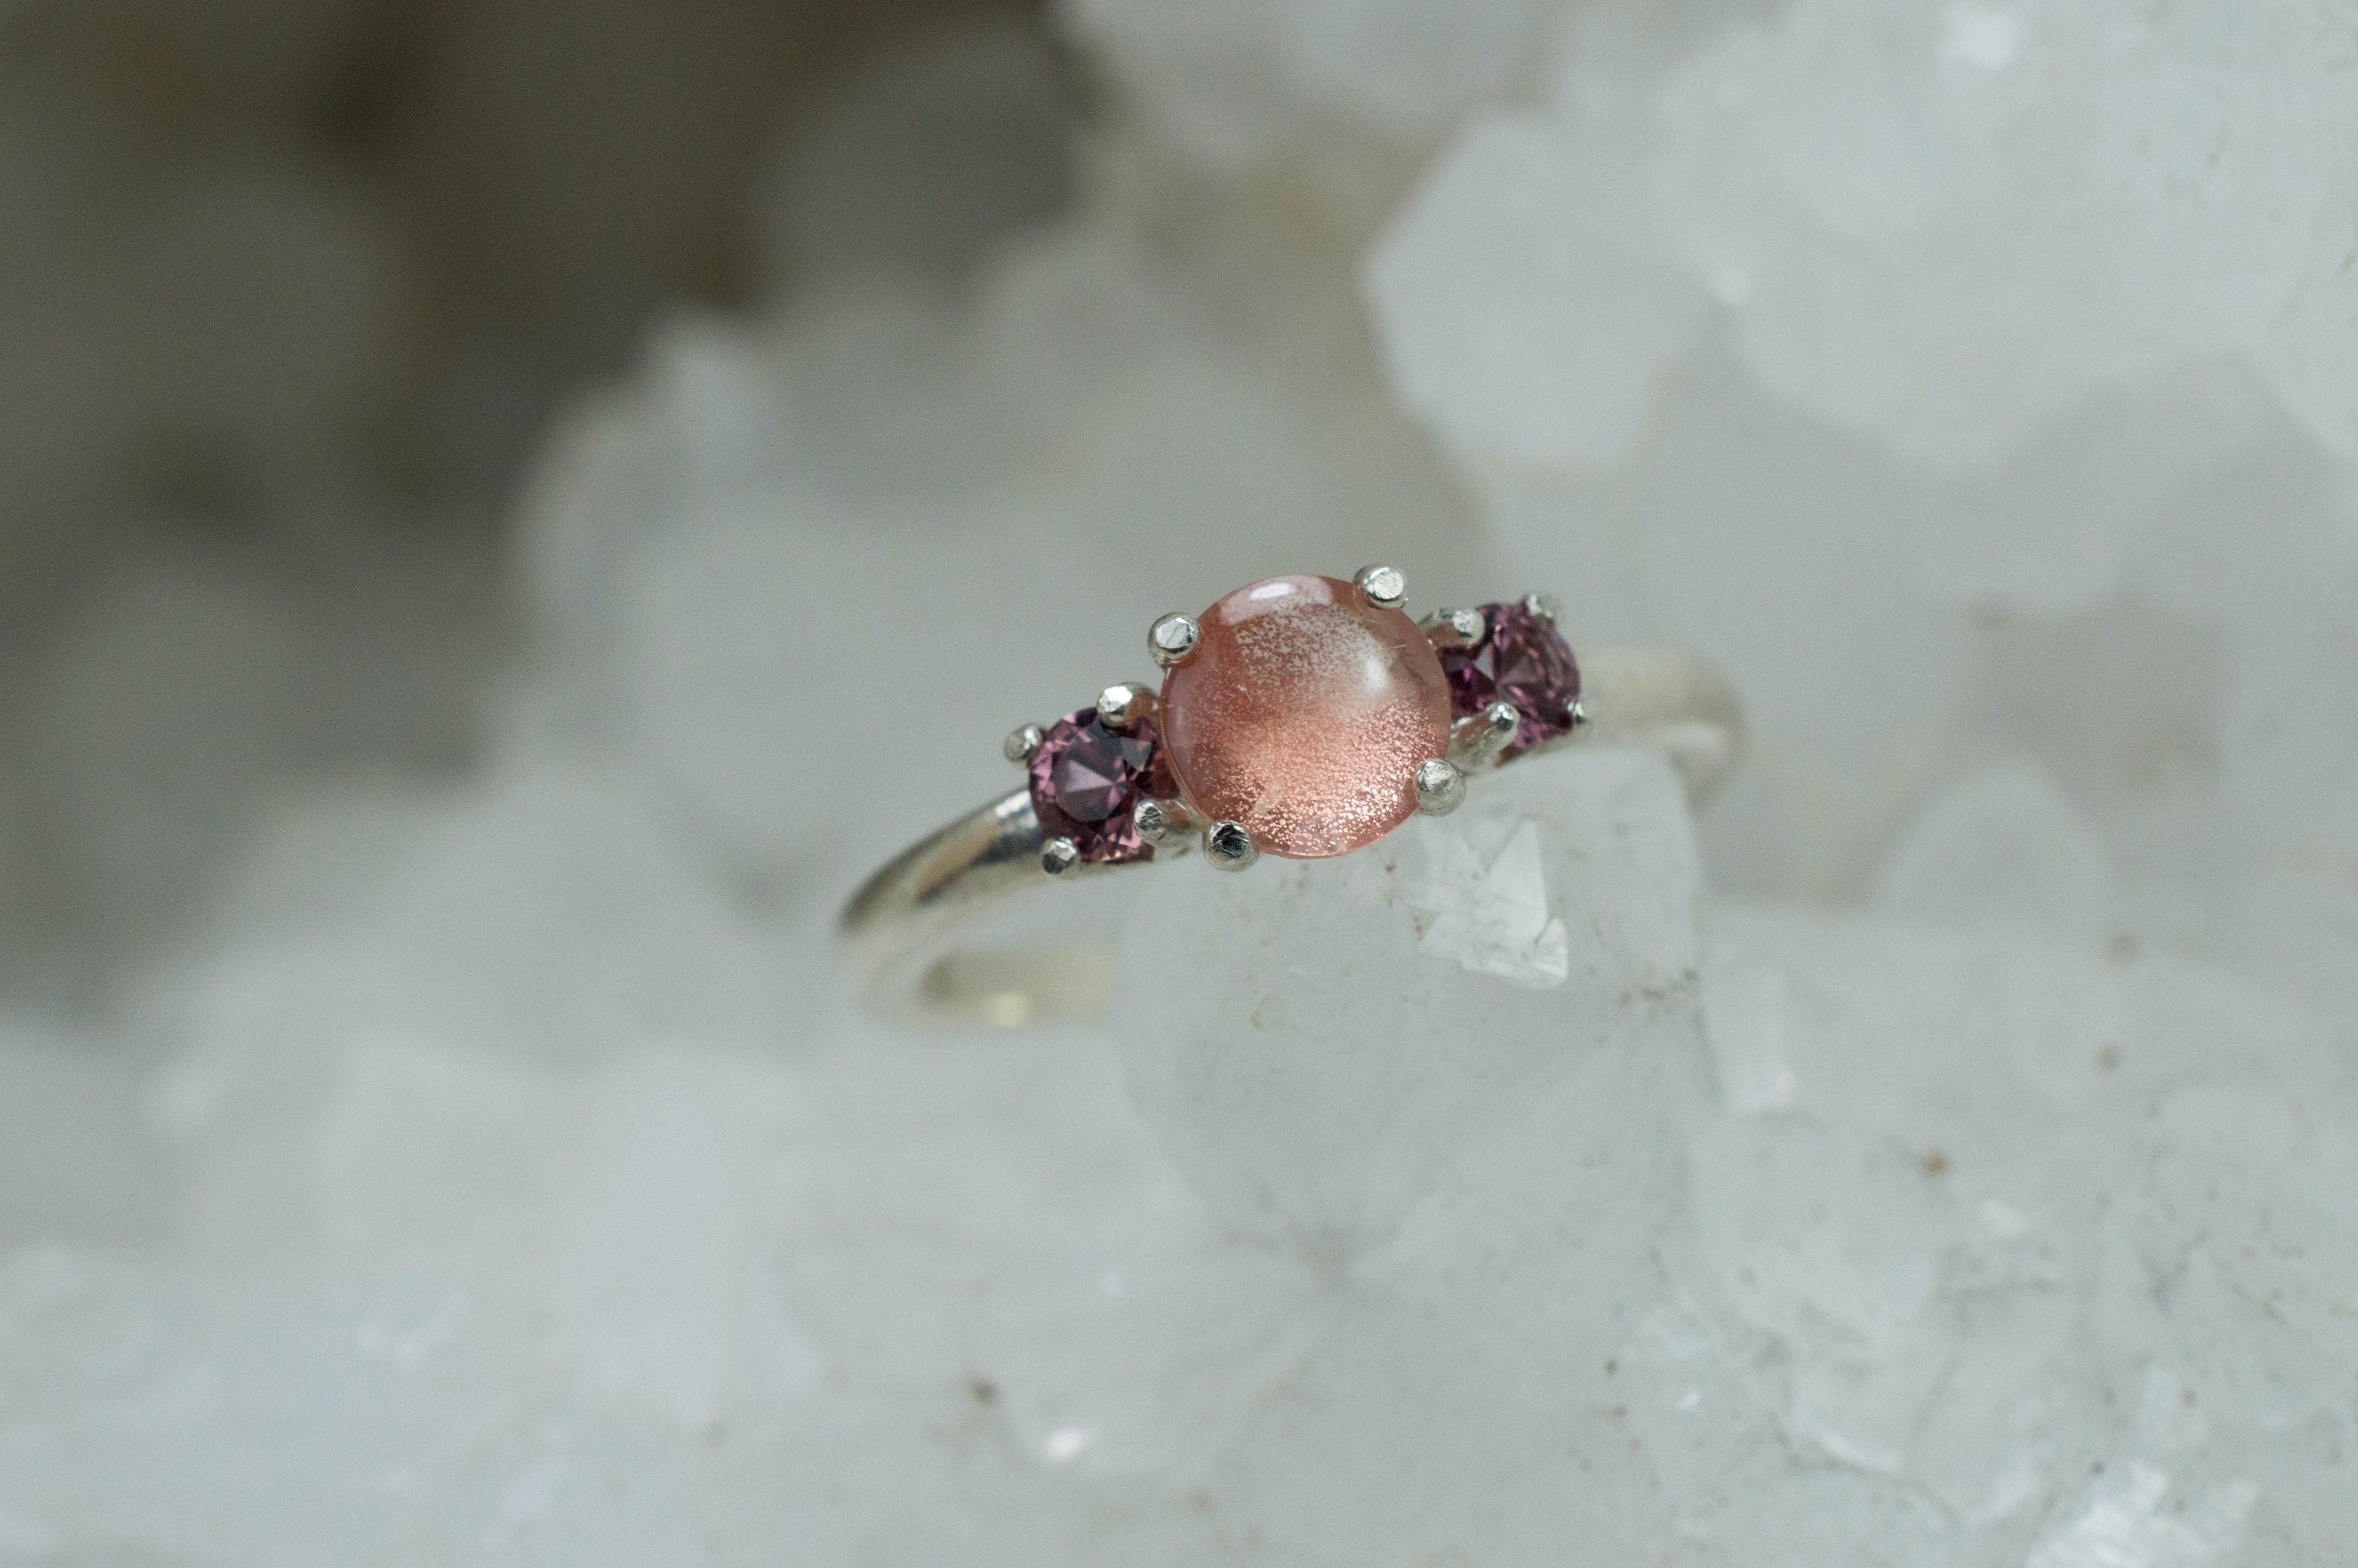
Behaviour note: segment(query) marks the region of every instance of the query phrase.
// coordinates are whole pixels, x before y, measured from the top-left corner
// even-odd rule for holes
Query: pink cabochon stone
[[[1286,576],[1249,585],[1226,596],[1199,618],[1200,638],[1194,655],[1166,676],[1162,698],[1163,734],[1171,766],[1188,802],[1209,820],[1240,822],[1263,851],[1296,860],[1347,854],[1386,836],[1417,808],[1413,775],[1420,762],[1446,755],[1452,713],[1446,676],[1428,638],[1404,612],[1375,606],[1353,582],[1321,576]]]

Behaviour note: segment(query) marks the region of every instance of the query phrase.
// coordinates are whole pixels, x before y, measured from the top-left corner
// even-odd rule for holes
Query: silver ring
[[[1032,891],[1196,854],[1213,868],[1242,871],[1264,855],[1318,860],[1380,840],[1412,815],[1452,812],[1481,774],[1578,742],[1650,747],[1665,756],[1698,801],[1730,772],[1742,747],[1743,723],[1730,687],[1708,665],[1681,653],[1613,646],[1573,648],[1558,631],[1556,603],[1545,594],[1409,619],[1401,573],[1374,566],[1349,579],[1283,576],[1238,589],[1199,616],[1164,615],[1149,630],[1148,652],[1164,674],[1160,687],[1121,681],[1053,725],[1022,725],[1006,741],[1007,760],[1026,770],[1026,784],[931,834],[876,871],[844,906],[839,933],[871,1008],[890,1014],[998,1025],[1093,1015],[1104,1006],[1112,976],[1112,946],[1101,938],[981,949],[970,945],[979,927]]]

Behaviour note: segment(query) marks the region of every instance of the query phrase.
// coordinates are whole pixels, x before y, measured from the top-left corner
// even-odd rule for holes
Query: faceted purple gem
[[[1179,794],[1151,722],[1128,734],[1106,729],[1093,707],[1077,710],[1052,726],[1030,764],[1031,795],[1044,838],[1065,837],[1073,842],[1085,864],[1152,860],[1152,850],[1137,831],[1131,814],[1138,802],[1148,797],[1173,798]]]
[[[1518,602],[1480,606],[1486,625],[1483,638],[1469,647],[1440,651],[1450,687],[1455,717],[1476,715],[1500,699],[1512,703],[1522,716],[1515,738],[1500,755],[1503,762],[1567,732],[1573,728],[1572,708],[1580,693],[1579,673],[1571,649],[1553,624]]]

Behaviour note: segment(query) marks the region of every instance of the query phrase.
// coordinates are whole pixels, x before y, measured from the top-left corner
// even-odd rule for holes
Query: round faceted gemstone
[[[1460,718],[1481,712],[1496,700],[1512,703],[1521,715],[1515,739],[1500,755],[1507,760],[1572,730],[1572,708],[1580,692],[1579,675],[1572,650],[1552,622],[1520,603],[1483,605],[1484,636],[1469,647],[1444,650],[1439,656],[1449,681],[1454,713]]]
[[[1142,724],[1128,734],[1107,729],[1093,707],[1076,711],[1051,726],[1030,763],[1031,796],[1044,838],[1070,838],[1084,863],[1119,862],[1151,859],[1153,851],[1138,832],[1131,814],[1141,799],[1174,797],[1177,793],[1152,725]]]
[[[1250,585],[1227,596],[1200,617],[1195,653],[1165,676],[1161,714],[1165,749],[1185,798],[1205,817],[1243,824],[1261,849],[1286,858],[1313,859],[1347,853],[1383,837],[1416,810],[1414,774],[1420,762],[1446,755],[1451,715],[1446,679],[1429,639],[1405,613],[1374,605],[1356,584],[1334,578],[1290,575]]]

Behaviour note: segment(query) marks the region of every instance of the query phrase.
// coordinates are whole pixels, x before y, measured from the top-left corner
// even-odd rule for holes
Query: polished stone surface
[[[1241,822],[1264,851],[1287,858],[1314,859],[1347,853],[1383,837],[1415,811],[1415,766],[1446,753],[1451,708],[1445,676],[1427,639],[1405,613],[1376,607],[1354,583],[1323,576],[1287,576],[1247,586],[1227,596],[1200,617],[1201,641],[1195,655],[1165,677],[1162,720],[1171,764],[1188,800],[1209,819]]]

